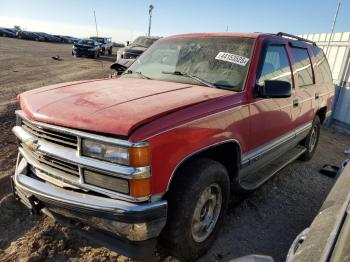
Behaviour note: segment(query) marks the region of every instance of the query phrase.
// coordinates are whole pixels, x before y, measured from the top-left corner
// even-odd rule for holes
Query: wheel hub
[[[309,150],[309,152],[312,152],[314,150],[317,140],[317,128],[315,125],[312,129],[310,137]]]
[[[212,232],[220,215],[222,203],[222,192],[220,186],[215,183],[205,189],[201,194],[196,205],[192,220],[192,235],[193,239],[197,242],[202,242],[207,239]]]

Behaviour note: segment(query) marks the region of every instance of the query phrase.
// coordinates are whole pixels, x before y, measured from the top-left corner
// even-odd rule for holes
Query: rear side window
[[[298,77],[297,81],[299,87],[302,87],[314,84],[314,76],[310,58],[307,49],[301,48],[296,48],[292,47],[291,49],[295,62],[295,69],[298,73]]]
[[[264,59],[260,76],[257,81],[258,85],[264,85],[264,81],[269,80],[273,80],[288,81],[292,86],[292,80],[289,59],[286,50],[284,46],[271,45],[267,48],[266,55]]]
[[[318,66],[320,76],[320,80],[321,82],[332,83],[332,76],[330,68],[328,62],[324,53],[320,48],[315,46],[315,47],[312,48],[315,58],[317,68]]]

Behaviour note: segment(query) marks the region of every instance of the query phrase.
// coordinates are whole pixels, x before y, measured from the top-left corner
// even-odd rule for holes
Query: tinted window
[[[312,48],[315,58],[316,62],[316,66],[317,66],[319,70],[320,80],[321,82],[325,82],[327,83],[332,82],[332,77],[331,70],[330,70],[328,62],[324,53],[320,48],[315,46],[315,47]]]
[[[310,58],[307,49],[301,48],[293,48],[295,47],[291,48],[293,56],[295,61],[295,66],[294,64],[295,69],[298,73],[298,77],[297,81],[300,88],[301,87],[314,84],[314,77]]]
[[[286,50],[284,46],[269,46],[267,49],[266,55],[263,63],[260,77],[258,79],[258,85],[264,85],[264,80],[277,80],[290,82],[292,86],[291,73],[290,66],[288,56]]]

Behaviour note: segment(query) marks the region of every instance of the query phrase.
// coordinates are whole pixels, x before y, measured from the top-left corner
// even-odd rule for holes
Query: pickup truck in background
[[[331,112],[334,94],[334,89],[328,63],[322,50],[313,42],[285,33],[270,34],[246,33],[200,33],[163,37],[143,53],[120,78],[79,81],[54,85],[25,92],[19,95],[21,110],[16,112],[17,120],[13,131],[19,142],[19,151],[15,174],[12,178],[15,197],[33,211],[44,213],[62,223],[80,226],[88,225],[93,229],[87,233],[92,240],[104,241],[105,245],[129,256],[141,258],[152,253],[157,242],[177,258],[187,261],[193,261],[206,252],[214,242],[223,223],[230,195],[251,193],[289,163],[297,159],[310,160],[316,151],[322,123]]]
[[[94,40],[99,43],[100,47],[100,54],[102,55],[106,55],[106,52],[108,55],[112,55],[113,49],[113,44],[111,40],[111,38],[105,37],[100,37],[94,36],[96,37],[90,37],[90,39]]]
[[[116,62],[117,62],[121,59],[130,59],[134,60],[137,58],[146,50],[156,41],[161,38],[160,37],[156,37],[140,36],[134,41],[129,45],[123,48],[120,48],[117,52],[117,57]]]

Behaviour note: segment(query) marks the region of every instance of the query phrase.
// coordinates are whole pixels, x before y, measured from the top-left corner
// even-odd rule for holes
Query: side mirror
[[[259,86],[259,97],[268,98],[286,98],[291,96],[292,91],[292,87],[290,83],[286,81],[272,80],[266,80],[263,86]]]
[[[110,68],[116,70],[118,75],[120,75],[134,63],[135,59],[118,59],[118,62],[111,64]]]

